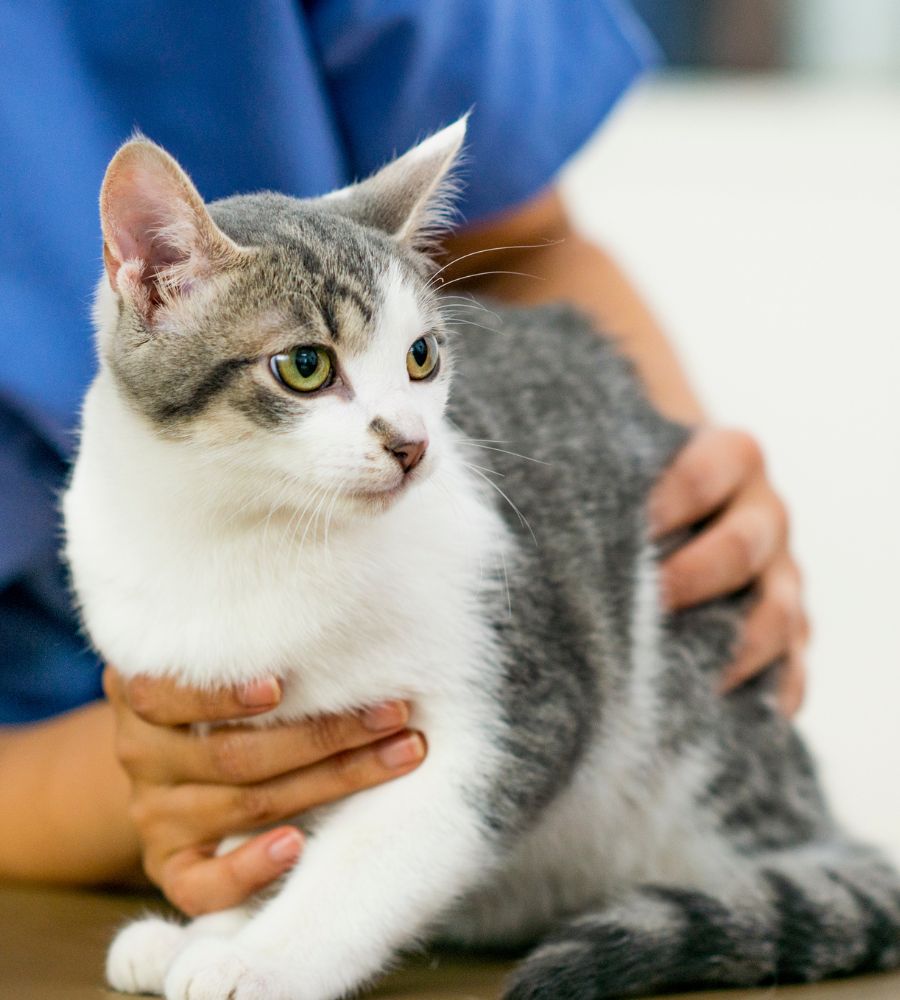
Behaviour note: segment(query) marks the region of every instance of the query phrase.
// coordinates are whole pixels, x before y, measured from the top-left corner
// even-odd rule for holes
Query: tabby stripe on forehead
[[[323,318],[333,341],[337,343],[339,339],[339,331],[337,321],[334,312],[333,303],[330,301],[324,301],[321,305],[321,310]]]
[[[186,419],[197,415],[203,411],[215,397],[227,389],[239,372],[256,361],[252,358],[231,358],[218,363],[203,379],[190,388],[187,398],[165,404],[158,408],[156,415],[157,421],[166,422]]]
[[[325,281],[323,290],[326,296],[333,302],[338,299],[343,299],[352,303],[367,322],[371,322],[372,316],[371,306],[364,300],[361,294],[347,284],[335,281],[332,277]]]

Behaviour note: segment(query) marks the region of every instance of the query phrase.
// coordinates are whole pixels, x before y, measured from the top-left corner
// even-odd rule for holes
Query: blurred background
[[[900,2],[896,0],[634,0],[667,55],[668,64],[633,92],[564,176],[564,190],[580,226],[621,258],[672,334],[716,422],[749,428],[765,445],[773,477],[791,508],[796,551],[805,571],[814,629],[808,698],[799,720],[820,760],[838,815],[851,828],[884,845],[900,862],[900,478],[900,246]]]
[[[900,3],[893,0],[703,0],[632,0],[632,4],[653,32],[671,66],[763,71],[810,70],[836,75],[900,79]]]

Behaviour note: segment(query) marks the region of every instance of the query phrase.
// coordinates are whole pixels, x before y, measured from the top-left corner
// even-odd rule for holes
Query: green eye
[[[287,387],[295,391],[306,393],[315,391],[326,385],[332,377],[333,367],[330,356],[325,349],[309,346],[299,346],[287,353],[274,356],[271,361],[272,372]]]
[[[407,355],[407,368],[410,378],[414,380],[421,380],[426,378],[435,370],[438,360],[438,346],[434,337],[430,334],[416,340],[411,346]]]

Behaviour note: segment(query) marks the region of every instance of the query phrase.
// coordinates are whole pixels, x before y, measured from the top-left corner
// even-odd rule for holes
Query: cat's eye
[[[434,336],[429,334],[416,340],[411,346],[407,354],[407,368],[410,378],[414,380],[421,380],[426,378],[434,372],[438,361],[438,346]]]
[[[299,346],[284,354],[275,355],[271,360],[271,369],[280,382],[292,390],[303,393],[313,392],[329,384],[333,376],[333,365],[330,355],[325,349],[312,346]]]

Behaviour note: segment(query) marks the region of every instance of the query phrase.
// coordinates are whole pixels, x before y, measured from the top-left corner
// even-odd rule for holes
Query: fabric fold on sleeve
[[[399,0],[385,4],[361,0],[325,0],[310,7],[312,31],[352,172],[361,178],[435,129],[472,110],[467,145],[466,185],[459,208],[469,222],[520,203],[550,183],[561,167],[589,138],[637,76],[658,60],[658,49],[636,15],[625,4],[608,0],[537,0],[525,4],[519,0],[441,0],[441,4]]]

